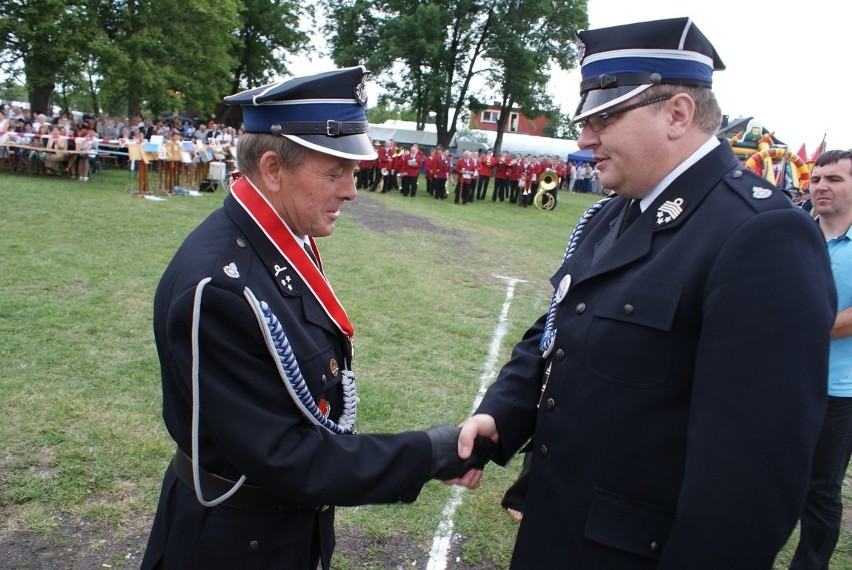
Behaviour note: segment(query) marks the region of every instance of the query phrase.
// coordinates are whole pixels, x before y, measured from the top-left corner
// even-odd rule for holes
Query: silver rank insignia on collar
[[[752,189],[752,197],[755,199],[766,199],[772,196],[772,189],[755,186]]]
[[[237,279],[241,276],[234,262],[231,263],[223,267],[224,272],[229,278]]]
[[[685,200],[679,197],[672,200],[667,201],[659,207],[656,213],[656,224],[658,227],[672,222],[682,213],[685,206]]]
[[[292,277],[287,273],[289,268],[285,265],[281,265],[275,264],[273,267],[274,277],[278,280],[282,290],[285,290],[289,292],[293,291],[292,281]],[[279,274],[284,273],[284,276]]]

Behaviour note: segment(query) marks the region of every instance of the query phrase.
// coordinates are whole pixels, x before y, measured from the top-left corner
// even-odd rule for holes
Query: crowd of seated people
[[[189,120],[178,118],[154,120],[140,116],[82,115],[78,120],[71,113],[32,113],[25,108],[0,104],[0,170],[7,159],[36,162],[45,174],[53,176],[66,176],[84,181],[88,181],[100,155],[113,155],[122,167],[128,165],[127,144],[143,144],[158,136],[168,141],[176,132],[182,140],[222,149],[234,145],[241,132],[234,128],[212,121],[196,125]]]

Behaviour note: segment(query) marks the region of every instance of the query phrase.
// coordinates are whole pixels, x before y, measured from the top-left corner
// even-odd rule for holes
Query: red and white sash
[[[266,198],[260,192],[249,179],[243,176],[235,180],[231,187],[231,193],[248,214],[257,224],[282,255],[299,275],[327,314],[343,334],[352,339],[354,331],[345,311],[322,272],[322,263],[312,236],[308,238],[310,246],[319,264],[319,269],[311,260],[291,230]]]

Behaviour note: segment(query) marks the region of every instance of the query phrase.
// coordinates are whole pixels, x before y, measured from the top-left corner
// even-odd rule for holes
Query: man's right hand
[[[499,436],[494,419],[490,415],[480,414],[470,417],[462,423],[457,445],[459,458],[468,459],[475,449],[475,442],[477,438],[482,438],[495,443],[499,441]],[[483,469],[470,469],[463,476],[453,479],[445,480],[444,483],[448,485],[460,485],[472,490],[478,488],[483,473]]]
[[[461,432],[458,441],[458,454],[460,458],[465,459],[471,455],[476,437],[483,437],[490,440],[494,443],[499,442],[499,435],[494,418],[486,414],[476,414],[465,420],[461,425]]]

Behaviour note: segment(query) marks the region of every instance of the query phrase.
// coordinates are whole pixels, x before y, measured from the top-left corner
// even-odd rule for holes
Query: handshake
[[[476,437],[471,455],[466,459],[461,459],[458,454],[458,442],[461,431],[459,427],[447,424],[434,426],[426,431],[432,445],[432,460],[428,474],[428,479],[438,479],[446,481],[460,478],[471,469],[483,469],[495,453],[495,445],[490,439],[483,437]]]

